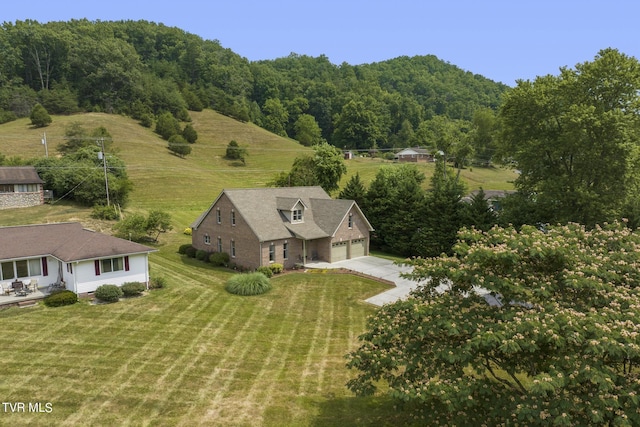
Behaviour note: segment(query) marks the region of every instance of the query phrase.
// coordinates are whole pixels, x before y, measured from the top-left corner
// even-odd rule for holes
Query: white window
[[[211,241],[210,237],[207,233],[205,236],[204,234],[204,244],[209,245],[210,245]]]
[[[350,213],[348,219],[348,227],[349,229],[353,228],[353,214]]]
[[[221,212],[219,208],[216,211],[216,220],[218,224],[221,224]]]
[[[288,259],[288,242],[284,242],[283,245],[283,257],[285,260]]]
[[[235,245],[235,241],[233,240],[232,239],[230,243],[231,257],[235,258],[236,254]]]
[[[302,209],[294,209],[292,215],[292,222],[296,222],[304,220],[303,219],[302,213],[303,213]]]
[[[275,260],[275,245],[274,243],[270,243],[269,248],[269,260],[270,262],[274,262]]]
[[[222,240],[219,236],[217,239],[217,242],[218,252],[222,252],[223,250],[222,244]]]
[[[37,192],[38,188],[37,184],[16,184],[15,187],[15,192]]]
[[[38,276],[42,274],[41,262],[41,258],[31,258],[33,259],[28,259],[4,262],[0,264],[0,280],[9,280],[17,278],[24,278],[34,276]]]
[[[124,265],[123,258],[119,258],[101,259],[101,272],[104,273],[119,271],[124,270]]]
[[[231,222],[232,226],[235,226],[236,224],[235,210],[234,212],[232,209],[231,214]]]

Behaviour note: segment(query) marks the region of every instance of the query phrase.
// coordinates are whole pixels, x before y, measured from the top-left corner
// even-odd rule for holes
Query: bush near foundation
[[[44,298],[43,302],[46,306],[51,307],[57,307],[62,306],[71,305],[75,304],[78,300],[77,294],[71,291],[67,290],[63,290],[51,294]]]
[[[138,282],[128,282],[121,285],[121,289],[125,297],[129,297],[138,296],[142,294],[146,288],[145,284]]]
[[[116,285],[110,284],[106,284],[98,287],[94,293],[95,298],[103,302],[118,302],[119,298],[123,296],[123,292],[121,288]]]

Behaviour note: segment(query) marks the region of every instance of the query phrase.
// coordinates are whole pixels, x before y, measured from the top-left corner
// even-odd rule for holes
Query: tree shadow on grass
[[[351,426],[369,426],[373,427],[390,426],[419,426],[425,424],[416,422],[408,412],[404,411],[390,398],[386,396],[358,397],[354,396],[352,397],[341,397],[329,398],[319,403],[319,409],[317,417],[313,420],[310,425],[316,427]]]

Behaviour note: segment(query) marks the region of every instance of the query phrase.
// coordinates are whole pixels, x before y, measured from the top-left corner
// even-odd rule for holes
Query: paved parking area
[[[396,287],[368,299],[365,301],[377,306],[381,306],[387,303],[391,303],[401,299],[406,298],[410,291],[417,287],[418,283],[401,277],[400,274],[410,272],[413,267],[397,265],[390,260],[382,258],[370,256],[366,256],[332,263],[313,263],[305,266],[309,268],[342,268],[362,273],[367,275],[384,279],[395,283]]]

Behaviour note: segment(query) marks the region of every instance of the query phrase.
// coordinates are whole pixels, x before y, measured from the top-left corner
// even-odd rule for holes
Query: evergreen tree
[[[193,144],[197,141],[198,135],[196,131],[191,124],[187,124],[183,130],[182,133],[183,138],[189,143]]]
[[[33,108],[30,117],[32,125],[36,127],[45,127],[49,125],[52,121],[52,119],[45,108],[40,104],[36,104]]]
[[[190,145],[182,136],[178,135],[174,135],[169,138],[168,145],[168,149],[175,154],[182,158],[191,153],[192,150]]]
[[[454,174],[452,170],[446,168],[443,159],[436,161],[436,167],[431,180],[432,189],[425,197],[420,217],[420,225],[413,238],[413,255],[427,257],[434,257],[443,254],[450,254],[457,237],[457,233],[463,224],[462,205],[461,200],[465,192],[465,185],[460,179],[459,174]]]
[[[354,200],[362,208],[364,207],[364,203],[366,196],[366,189],[360,178],[359,172],[350,178],[345,187],[339,194],[340,199]]]
[[[405,164],[396,167],[381,167],[367,190],[363,209],[376,232],[371,237],[372,245],[383,250],[406,256],[412,255],[412,238],[421,221],[419,209],[423,204],[424,194],[421,185],[425,178],[423,173],[419,171],[415,165]]]
[[[462,213],[462,224],[469,227],[473,226],[477,229],[484,231],[487,231],[497,223],[497,216],[491,208],[484,191],[481,187],[480,190],[471,197],[471,202],[463,204]]]

